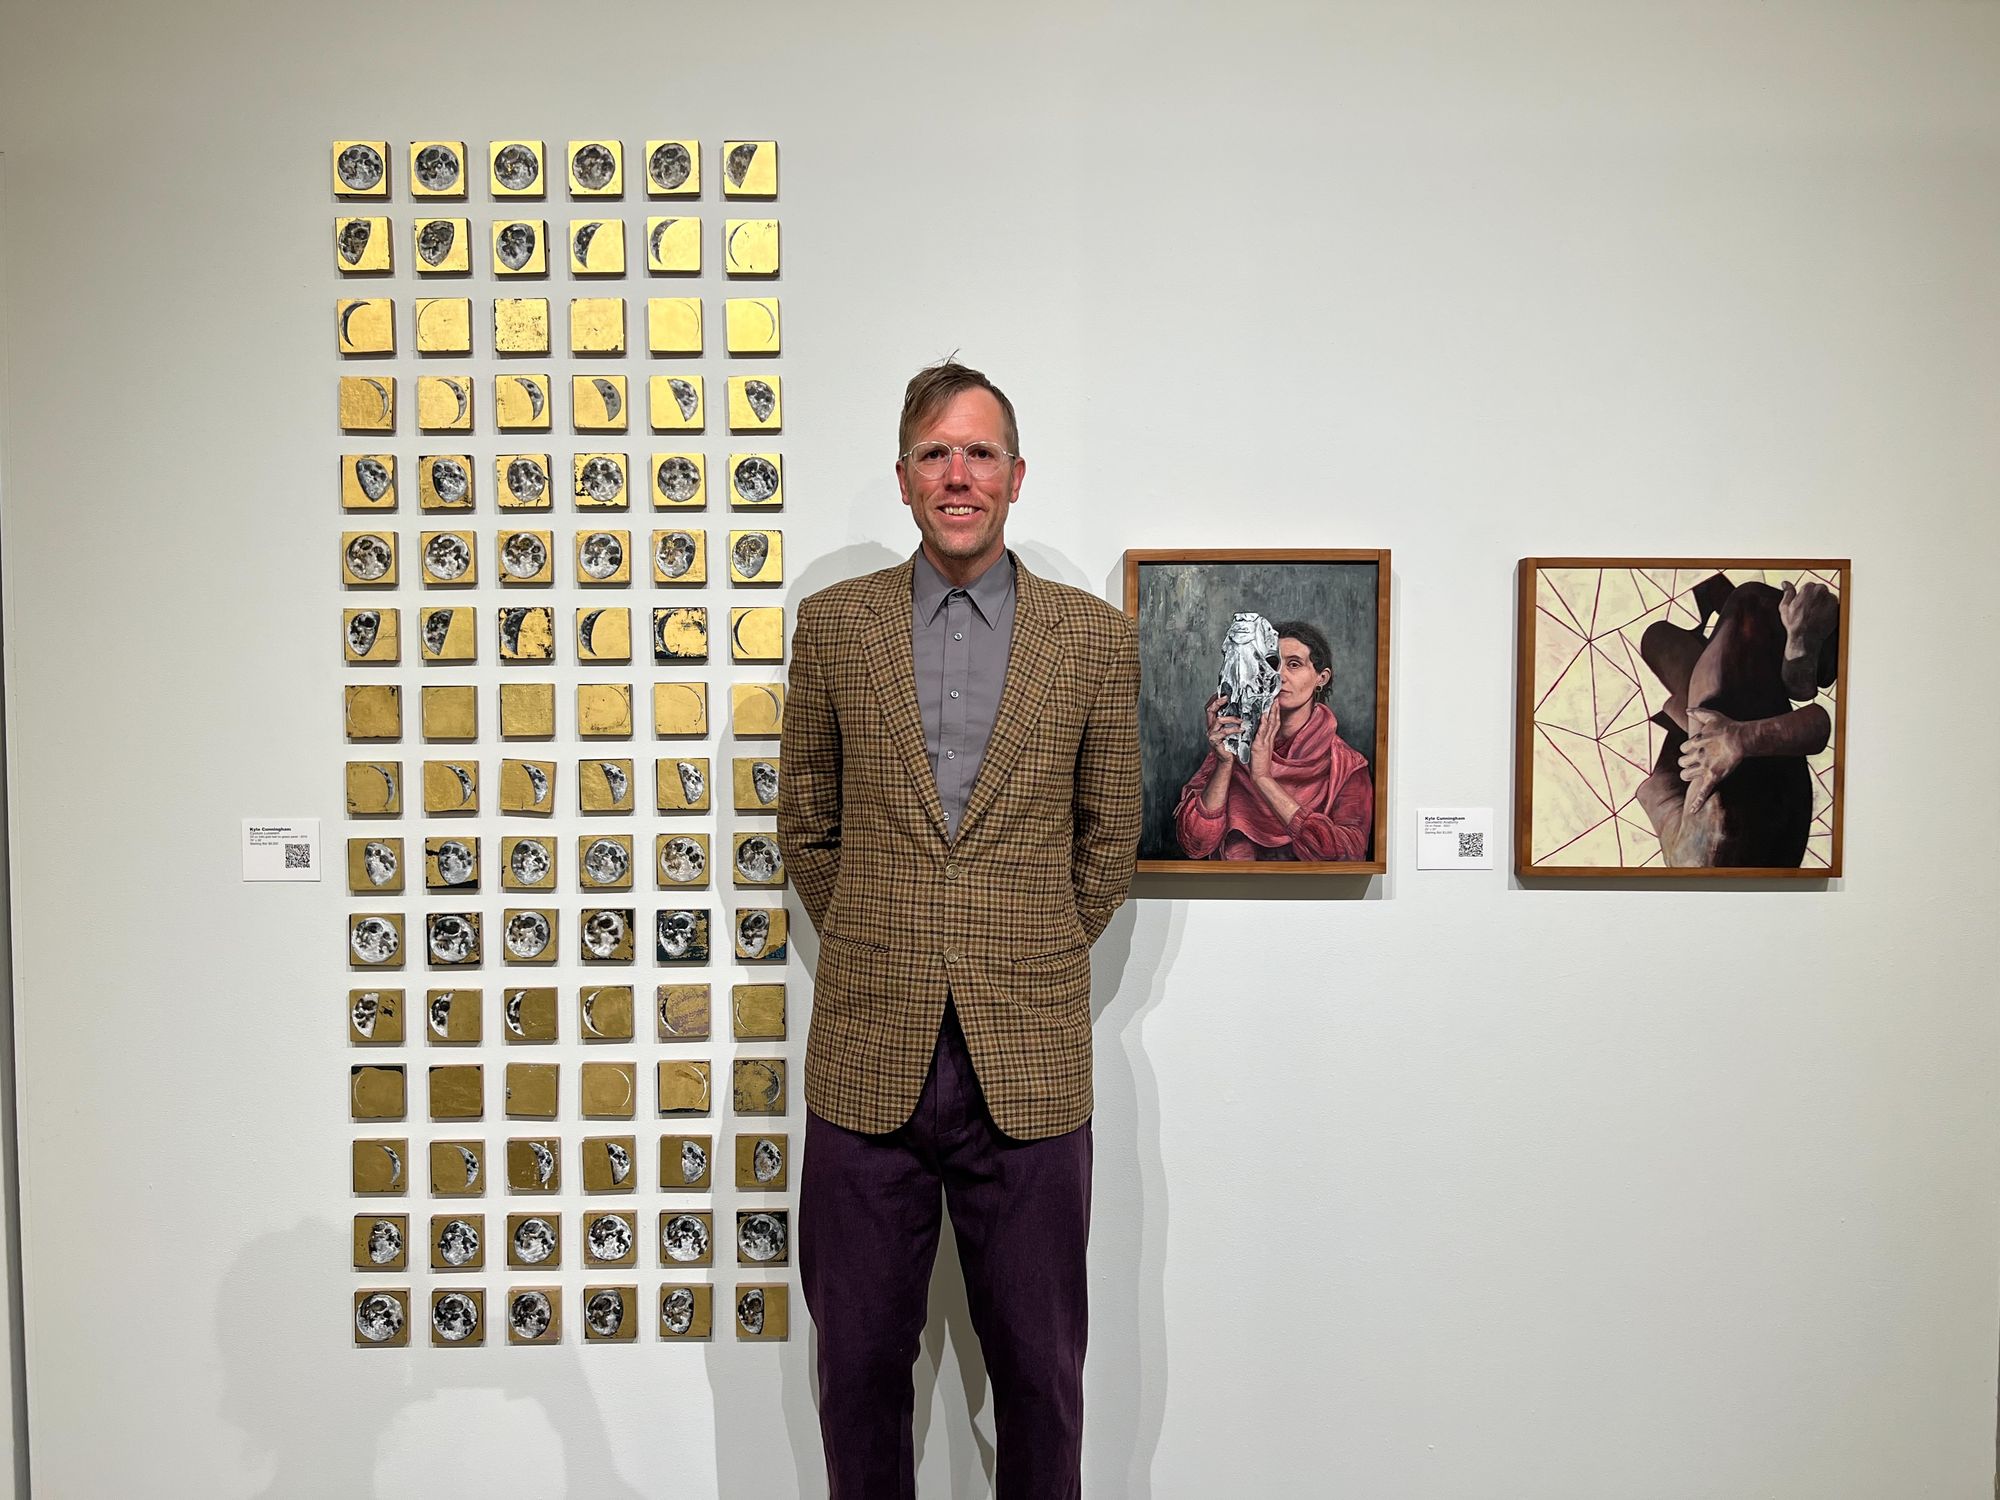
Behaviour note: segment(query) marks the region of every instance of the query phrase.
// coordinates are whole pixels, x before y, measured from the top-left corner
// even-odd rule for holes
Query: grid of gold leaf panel
[[[777,144],[770,140],[335,140],[331,154],[347,906],[340,978],[352,1121],[353,1341],[358,1347],[787,1338],[796,1077],[785,982],[789,932],[775,822],[782,706],[785,471]]]

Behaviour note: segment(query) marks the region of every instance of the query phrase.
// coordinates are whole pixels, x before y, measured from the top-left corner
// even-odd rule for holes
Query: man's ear
[[[901,499],[906,506],[910,506],[912,502],[908,487],[904,460],[898,459],[895,465],[895,471]]]

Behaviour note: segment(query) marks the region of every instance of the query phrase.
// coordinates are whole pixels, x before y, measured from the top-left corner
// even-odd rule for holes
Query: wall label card
[[[318,881],[320,877],[320,820],[316,818],[287,820],[246,818],[242,820],[243,881]]]
[[[1494,869],[1493,810],[1488,808],[1422,808],[1418,809],[1417,868],[1424,870]]]

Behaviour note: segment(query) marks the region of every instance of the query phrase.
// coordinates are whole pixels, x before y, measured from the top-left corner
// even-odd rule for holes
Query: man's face
[[[896,467],[903,500],[910,508],[932,560],[954,565],[948,570],[969,578],[1003,555],[1006,515],[1017,497],[1025,469],[1025,460],[1010,458],[990,478],[973,478],[962,454],[953,453],[943,473],[932,479],[918,473],[914,459],[900,458]],[[1005,450],[1005,422],[999,403],[989,391],[976,388],[960,392],[912,434],[912,449],[931,442],[954,447],[982,443]]]

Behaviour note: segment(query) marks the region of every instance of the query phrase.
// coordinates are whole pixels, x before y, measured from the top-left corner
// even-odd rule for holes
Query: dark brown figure
[[[1659,621],[1646,628],[1640,654],[1670,693],[1654,719],[1666,732],[1655,768],[1636,794],[1661,841],[1664,862],[1675,867],[1798,867],[1803,861],[1812,822],[1812,777],[1806,758],[1824,748],[1832,732],[1831,717],[1813,698],[1835,680],[1838,660],[1839,599],[1819,581],[1778,589],[1760,582],[1733,585],[1719,572],[1694,590],[1703,625],[1715,617],[1712,633]]]

